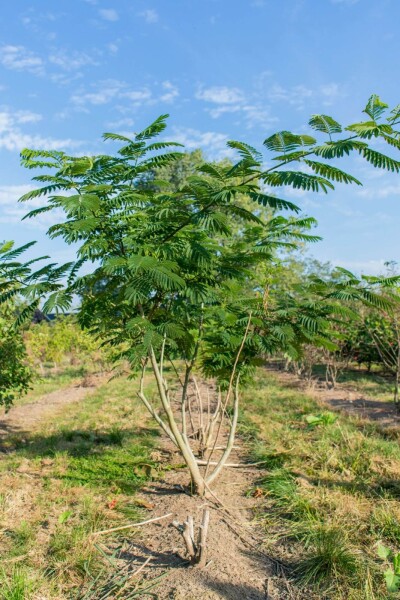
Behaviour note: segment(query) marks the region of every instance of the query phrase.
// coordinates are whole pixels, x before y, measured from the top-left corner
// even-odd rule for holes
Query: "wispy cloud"
[[[72,52],[68,52],[65,50],[58,50],[58,51],[51,53],[48,58],[49,62],[50,63],[59,67],[63,70],[67,71],[71,71],[76,70],[89,65],[92,66],[98,66],[100,63],[91,56],[85,52],[74,51]]]
[[[87,91],[83,88],[79,89],[76,93],[74,93],[71,99],[76,106],[83,107],[88,104],[95,105],[103,105],[108,103],[121,97],[122,94],[126,93],[127,84],[118,80],[108,79],[99,82],[91,86],[93,91]]]
[[[152,9],[147,9],[143,11],[138,13],[138,15],[144,19],[146,23],[151,24],[157,23],[159,20],[159,16],[156,10]]]
[[[26,71],[38,75],[42,75],[44,72],[44,66],[43,61],[40,57],[23,46],[9,45],[4,45],[0,47],[0,63],[7,69],[19,71]]]
[[[198,99],[217,104],[236,104],[244,100],[244,94],[240,89],[236,88],[232,88],[224,86],[215,86],[213,87],[205,88],[201,88],[197,91],[195,95],[196,99]]]
[[[394,197],[398,198],[400,195],[400,184],[386,184],[380,183],[379,187],[372,186],[358,191],[356,195],[367,198],[381,198]]]
[[[158,88],[152,90],[147,87],[143,87],[138,89],[131,89],[128,83],[119,80],[109,79],[94,83],[89,90],[83,86],[75,92],[71,98],[72,103],[78,108],[82,110],[88,110],[88,106],[105,105],[113,102],[118,103],[115,108],[121,112],[126,112],[133,108],[137,108],[143,104],[150,105],[155,105],[159,103],[172,103],[179,95],[179,91],[177,87],[169,81],[162,82]]]
[[[345,94],[340,85],[334,82],[330,82],[314,88],[309,87],[303,84],[285,87],[279,83],[264,84],[266,98],[272,103],[286,103],[300,110],[302,110],[312,102],[314,104],[318,103],[327,106],[334,105],[338,98],[343,97]]]
[[[41,115],[27,111],[18,111],[14,112],[8,109],[4,109],[0,111],[0,149],[4,149],[10,151],[19,151],[25,147],[31,147],[51,149],[62,149],[78,147],[80,142],[69,138],[63,139],[56,139],[49,137],[45,137],[39,134],[28,133],[22,130],[21,126],[23,125],[35,123],[41,120]]]
[[[202,132],[198,130],[189,128],[174,128],[170,137],[175,141],[184,145],[187,150],[194,150],[199,148],[203,149],[208,159],[213,160],[219,160],[227,157],[232,158],[234,154],[234,151],[226,146],[226,144],[229,138],[226,134],[215,132]]]
[[[29,203],[19,203],[18,201],[21,196],[34,189],[35,186],[28,184],[20,185],[4,185],[0,186],[0,223],[7,224],[11,224],[20,223],[24,216],[31,210],[42,206],[46,203],[43,198],[32,199]],[[59,221],[62,216],[62,210],[58,211],[51,211],[51,213],[44,213],[33,219],[27,219],[23,221],[23,225],[30,228],[45,230],[55,223]]]
[[[99,16],[104,20],[111,22],[115,22],[119,20],[119,16],[118,12],[114,9],[110,8],[106,9],[100,9],[99,12]]]
[[[174,101],[179,95],[179,91],[177,87],[170,82],[165,80],[162,84],[162,85],[164,92],[160,97],[160,101],[163,102],[170,103]]]
[[[203,87],[198,90],[195,95],[196,99],[209,103],[212,106],[205,108],[211,117],[215,119],[227,114],[232,114],[236,113],[242,117],[248,128],[259,126],[265,128],[269,128],[277,119],[271,115],[269,106],[262,103],[255,95],[249,94],[249,98],[241,89],[234,87],[218,86],[212,87]]]
[[[134,124],[134,120],[132,118],[126,117],[127,118],[122,118],[115,121],[111,121],[107,123],[108,127],[119,131],[122,128],[132,128]]]

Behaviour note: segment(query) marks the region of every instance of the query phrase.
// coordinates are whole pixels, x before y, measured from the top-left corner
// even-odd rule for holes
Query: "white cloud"
[[[143,17],[145,21],[149,24],[153,24],[159,21],[159,16],[156,10],[152,9],[147,9],[137,14],[142,17]]]
[[[44,67],[43,60],[38,56],[23,46],[9,45],[3,45],[0,49],[0,62],[6,69],[21,71],[26,71],[36,75],[42,75],[44,72]]]
[[[169,81],[162,82],[161,89],[152,90],[147,87],[132,90],[126,82],[118,80],[108,79],[93,84],[89,89],[82,87],[75,92],[71,98],[72,103],[81,110],[87,111],[89,105],[105,105],[112,102],[119,103],[115,105],[116,110],[123,113],[140,106],[144,104],[149,105],[156,105],[161,102],[164,103],[172,103],[179,95],[179,91],[177,87]]]
[[[240,102],[244,101],[244,96],[241,90],[237,88],[232,88],[224,86],[213,86],[215,87],[205,88],[199,89],[195,95],[196,99],[199,99],[208,102],[219,104],[236,104]]]
[[[119,20],[119,16],[117,11],[114,9],[100,9],[99,12],[100,17],[105,20],[111,22],[115,22]]]
[[[26,203],[19,203],[18,201],[21,196],[36,188],[30,184],[20,185],[8,185],[0,186],[0,223],[9,224],[20,223],[24,216],[33,209],[38,208],[46,204],[46,201],[42,198],[35,198]],[[45,230],[62,218],[62,210],[57,211],[52,211],[48,213],[44,213],[33,219],[27,219],[22,223],[27,227],[36,229]]]
[[[117,129],[118,130],[121,128],[125,128],[125,127],[129,128],[133,127],[134,123],[134,119],[128,117],[126,118],[122,118],[118,120],[109,122],[107,124],[108,127]]]
[[[194,150],[199,148],[203,149],[207,157],[211,160],[219,160],[225,157],[232,158],[235,154],[233,150],[225,146],[229,138],[226,134],[214,132],[202,132],[198,130],[187,128],[174,128],[170,137],[174,141],[183,144],[187,150]]]
[[[272,84],[265,83],[265,95],[270,102],[285,102],[299,110],[303,109],[312,102],[314,105],[322,103],[325,107],[334,104],[339,97],[343,97],[345,93],[338,83],[332,82],[321,85],[312,89],[302,84],[286,87],[277,82]]]
[[[170,103],[175,100],[175,98],[179,96],[179,92],[178,88],[168,81],[164,81],[162,85],[162,86],[165,91],[160,97],[160,101]]]
[[[126,86],[124,83],[117,80],[108,79],[100,82],[93,87],[95,88],[93,92],[84,92],[82,89],[73,95],[71,99],[74,104],[79,106],[83,106],[87,104],[98,105],[104,105],[119,97]]]
[[[119,48],[117,44],[115,43],[109,43],[107,46],[108,49],[111,54],[116,54],[118,52]]]
[[[216,87],[204,88],[199,89],[195,95],[196,98],[213,105],[211,108],[207,106],[206,110],[212,118],[216,119],[226,114],[232,114],[237,113],[248,128],[259,126],[264,128],[268,128],[277,121],[276,117],[271,116],[269,106],[264,104],[256,97],[247,98],[241,89],[222,86],[214,86]]]
[[[313,91],[305,86],[301,85],[294,86],[291,88],[285,88],[279,84],[275,82],[267,92],[267,96],[270,101],[275,102],[280,102],[285,101],[292,105],[297,106],[303,106],[306,99],[308,99],[313,96]]]
[[[80,145],[80,142],[70,139],[56,139],[22,131],[20,125],[24,124],[37,122],[41,119],[41,115],[27,111],[18,111],[14,113],[7,109],[0,110],[0,149],[4,149],[10,151],[19,151],[26,147],[32,147],[50,149],[63,149],[76,147]]]
[[[400,184],[389,184],[387,185],[381,184],[378,188],[372,187],[357,191],[357,195],[364,197],[371,198],[386,198],[392,196],[400,197]]]
[[[150,99],[152,95],[152,93],[146,88],[142,90],[141,90],[122,92],[120,95],[121,98],[126,98],[136,103],[139,103]]]
[[[31,111],[18,111],[14,114],[14,118],[17,123],[35,123],[41,121],[43,117],[39,114]]]
[[[98,66],[100,64],[95,59],[86,53],[77,51],[69,53],[64,50],[60,50],[56,52],[49,55],[48,59],[50,63],[55,65],[66,71],[70,71],[78,69],[88,65],[94,66]]]

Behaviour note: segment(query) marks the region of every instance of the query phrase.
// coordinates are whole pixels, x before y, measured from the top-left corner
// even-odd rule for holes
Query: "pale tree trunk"
[[[249,332],[251,321],[251,314],[244,335],[233,365],[229,384],[223,401],[220,389],[216,392],[214,400],[215,406],[211,408],[209,388],[207,391],[207,399],[203,400],[203,393],[197,381],[191,374],[194,364],[194,360],[187,364],[183,383],[180,379],[182,386],[182,393],[179,410],[176,410],[164,372],[165,339],[162,347],[158,361],[153,348],[150,348],[148,359],[143,363],[138,396],[154,419],[180,452],[187,466],[190,476],[192,493],[203,497],[209,490],[209,486],[217,477],[226,464],[234,445],[239,409],[239,376],[237,372],[239,359]],[[161,411],[147,398],[144,387],[145,369],[149,365],[157,385],[158,394],[161,404]],[[227,440],[223,448],[222,454],[216,462],[211,462],[212,457],[217,448],[217,443],[224,427],[228,427]],[[188,392],[190,385],[193,389],[196,407],[195,422]],[[188,412],[192,429],[192,435],[188,435],[187,424]],[[206,467],[198,465],[208,452]],[[231,420],[228,417],[228,407],[232,410]],[[197,441],[198,447],[195,453],[192,447]]]

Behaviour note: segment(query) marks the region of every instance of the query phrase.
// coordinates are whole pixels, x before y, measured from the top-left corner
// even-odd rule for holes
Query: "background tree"
[[[40,299],[45,293],[60,289],[61,285],[57,281],[64,269],[55,269],[53,265],[48,265],[36,271],[31,271],[31,266],[45,257],[22,263],[17,260],[33,243],[27,244],[23,247],[15,248],[13,242],[6,242],[0,245],[0,405],[4,405],[8,409],[14,400],[28,391],[33,375],[30,368],[22,333],[21,327],[39,305]]]

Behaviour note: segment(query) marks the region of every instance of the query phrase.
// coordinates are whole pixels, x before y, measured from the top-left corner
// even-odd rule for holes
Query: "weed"
[[[28,596],[33,588],[32,582],[29,579],[25,571],[19,568],[14,567],[8,575],[4,569],[0,569],[0,584],[1,600],[27,600]]]
[[[320,525],[303,532],[302,540],[306,554],[305,558],[298,563],[296,573],[301,582],[306,585],[312,584],[320,588],[329,586],[334,582],[340,582],[347,581],[356,584],[359,577],[359,558],[349,543],[347,538],[344,534],[343,529],[339,528]]]
[[[395,553],[390,549],[378,542],[377,547],[377,553],[380,558],[388,563],[389,563],[389,567],[385,570],[384,575],[387,591],[390,593],[396,592],[400,590],[400,553]]]
[[[5,531],[5,534],[9,541],[10,548],[8,552],[9,556],[14,557],[26,554],[30,547],[33,542],[34,536],[34,532],[31,524],[24,520],[20,524],[20,525],[12,529]]]

